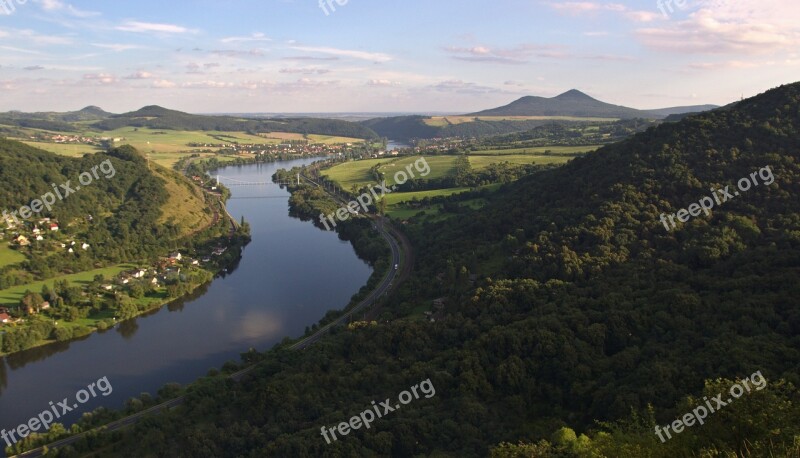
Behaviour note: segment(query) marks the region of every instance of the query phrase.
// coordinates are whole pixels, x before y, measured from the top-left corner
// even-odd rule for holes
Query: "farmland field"
[[[43,150],[52,152],[60,155],[72,157],[80,157],[84,155],[98,152],[102,150],[100,147],[84,144],[51,143],[47,142],[23,141],[26,144]]]

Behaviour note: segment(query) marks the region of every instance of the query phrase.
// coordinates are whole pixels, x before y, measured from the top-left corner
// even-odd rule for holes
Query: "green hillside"
[[[280,349],[266,353],[257,369],[241,382],[211,376],[191,386],[182,405],[121,432],[90,438],[75,448],[92,446],[110,456],[370,456],[571,457],[795,456],[800,435],[799,348],[800,234],[800,82],[743,101],[730,110],[705,113],[654,128],[553,169],[542,171],[496,190],[477,211],[452,196],[446,218],[419,216],[402,226],[416,249],[415,271],[377,318],[375,326],[343,329],[304,351]],[[654,425],[667,425],[710,397],[758,370],[768,382],[766,388],[743,397],[664,444],[654,433]],[[335,425],[428,378],[436,390],[434,397],[419,399],[330,445],[322,438],[319,427]],[[664,227],[659,215],[675,212],[754,173],[760,184],[671,231]]]

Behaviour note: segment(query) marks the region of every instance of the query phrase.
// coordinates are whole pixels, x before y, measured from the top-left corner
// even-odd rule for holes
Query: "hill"
[[[4,113],[0,113],[0,124],[11,126],[40,129],[62,132],[71,132],[75,130],[75,126],[71,123],[90,121],[97,121],[108,118],[111,114],[95,106],[89,106],[77,111],[67,112],[43,112],[27,113],[19,111],[12,111]]]
[[[451,198],[443,215],[421,215],[404,226],[418,253],[413,276],[384,309],[374,326],[345,328],[300,353],[280,348],[261,356],[263,363],[240,383],[212,376],[192,386],[183,405],[139,425],[117,439],[108,434],[90,439],[105,450],[137,457],[154,453],[226,456],[487,456],[498,442],[533,442],[552,437],[554,441],[495,456],[609,456],[632,457],[714,456],[790,456],[800,432],[800,409],[797,398],[800,320],[795,301],[800,288],[800,82],[774,89],[735,105],[655,127],[553,170],[543,171],[483,197],[484,205],[476,210],[474,196]],[[653,432],[656,424],[668,424],[708,398],[758,370],[769,382],[768,389],[744,396],[663,445]],[[371,400],[388,398],[428,378],[436,395],[416,401],[329,445],[320,435],[320,425],[336,425],[370,406]],[[760,180],[749,190],[673,229],[665,228],[659,215],[678,211],[728,185],[744,190],[740,180]],[[579,438],[565,424],[588,434]],[[433,323],[420,311],[433,311]],[[434,297],[445,305],[430,307]]]
[[[552,98],[532,96],[523,97],[507,105],[497,108],[486,110],[471,114],[468,116],[559,116],[582,117],[598,117],[628,119],[636,118],[655,119],[661,119],[673,114],[698,112],[719,108],[715,105],[703,105],[665,108],[650,110],[640,110],[622,106],[609,104],[593,98],[578,90],[573,89]]]
[[[93,128],[103,131],[114,130],[125,127],[132,127],[173,130],[202,131],[250,132],[254,133],[283,132],[306,134],[316,134],[368,139],[377,137],[376,133],[368,128],[359,124],[342,120],[306,118],[261,119],[243,118],[228,116],[215,116],[197,115],[168,109],[158,106],[146,106],[136,111],[112,116],[93,124]]]
[[[646,112],[630,108],[606,103],[595,99],[578,90],[574,89],[552,98],[547,98],[535,96],[529,96],[523,97],[507,105],[501,107],[470,114],[470,116],[558,116],[619,118],[624,119],[649,117]]]
[[[686,106],[674,107],[650,110],[643,110],[647,113],[659,118],[664,118],[673,115],[690,114],[713,110],[721,107],[714,105],[695,105],[693,106]]]
[[[63,200],[59,200],[35,218],[47,216],[66,224],[73,224],[80,236],[94,247],[95,257],[79,256],[51,253],[47,256],[35,258],[30,267],[32,272],[74,270],[81,270],[97,261],[116,262],[143,259],[165,250],[178,239],[211,222],[211,217],[206,214],[204,198],[185,178],[169,170],[148,163],[139,152],[127,146],[79,158],[64,157],[16,142],[0,138],[0,177],[6,185],[0,191],[0,208],[12,211],[53,190],[50,183],[66,183],[71,180],[74,188],[80,174],[107,160],[113,169],[108,178],[101,176]],[[86,222],[91,214],[91,223]],[[44,265],[34,265],[38,261]]]

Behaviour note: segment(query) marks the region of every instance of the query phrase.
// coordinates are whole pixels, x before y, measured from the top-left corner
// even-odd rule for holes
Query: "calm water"
[[[187,300],[163,308],[158,312],[129,321],[112,330],[90,336],[83,340],[35,349],[0,359],[0,429],[12,429],[66,397],[73,403],[77,391],[105,376],[114,388],[112,394],[89,401],[65,418],[70,425],[83,413],[101,405],[121,409],[125,400],[144,392],[155,394],[160,387],[169,382],[187,383],[231,360],[239,360],[239,354],[251,348],[266,350],[287,336],[297,337],[331,310],[343,308],[370,276],[372,268],[357,258],[350,244],[340,241],[335,233],[322,231],[311,224],[288,216],[288,193],[274,185],[231,187],[234,197],[227,206],[237,220],[243,215],[252,227],[252,241],[245,249],[240,264],[224,278],[219,278]],[[302,160],[222,169],[219,174],[244,181],[269,181],[275,170],[311,162]],[[0,440],[0,450],[6,446]]]

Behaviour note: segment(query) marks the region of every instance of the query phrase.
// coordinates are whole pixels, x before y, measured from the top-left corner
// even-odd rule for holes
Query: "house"
[[[40,305],[40,309],[43,310],[47,310],[51,308],[51,303],[50,305],[49,301],[45,301]]]
[[[170,254],[169,258],[171,262],[179,261],[183,258],[182,254],[179,252],[175,252]]]
[[[87,250],[90,246],[90,245],[84,242],[81,246],[81,247],[83,250]]]
[[[441,298],[440,298],[433,300],[433,303],[434,307],[438,308],[442,308],[444,305],[446,301],[446,299],[447,298],[443,297]]]
[[[11,317],[6,313],[0,313],[0,323],[7,323],[11,321]]]
[[[32,232],[35,235],[37,235],[41,233],[41,230],[37,227],[39,226],[35,226]]]
[[[30,240],[29,242],[28,238],[23,235],[19,235],[15,240],[20,246],[29,246],[30,244]]]
[[[59,225],[56,223],[51,223],[49,227],[50,229],[50,231],[57,232],[55,231],[59,231]]]
[[[41,235],[38,235],[36,238],[37,241],[43,241],[44,239],[45,238]]]
[[[109,291],[113,290],[113,285],[109,284],[105,284],[100,287],[103,289]]]

